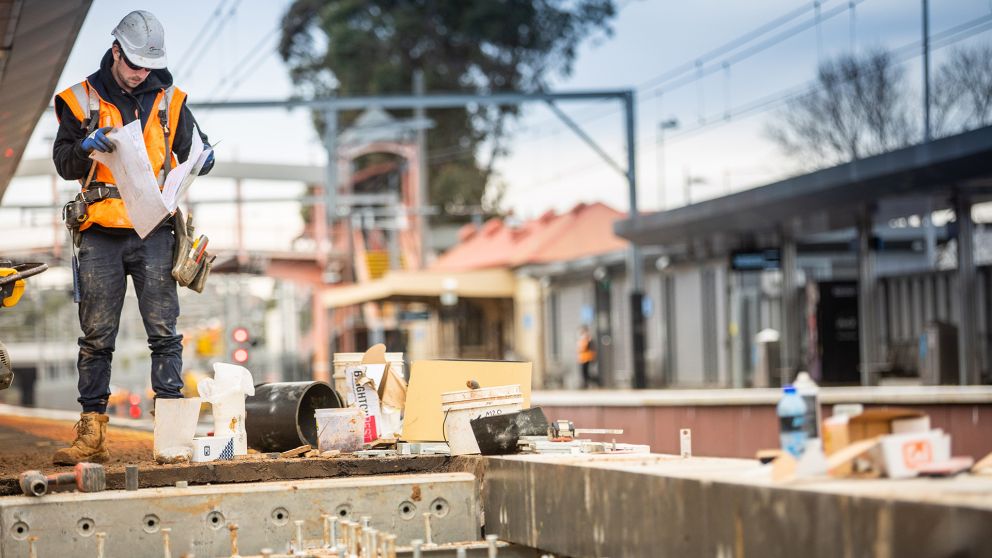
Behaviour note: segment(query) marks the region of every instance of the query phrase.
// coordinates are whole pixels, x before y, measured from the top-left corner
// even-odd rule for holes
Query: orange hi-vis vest
[[[164,181],[164,177],[168,170],[176,166],[177,161],[172,151],[175,136],[170,132],[178,121],[186,95],[174,85],[160,91],[152,106],[158,107],[158,118],[149,117],[142,133],[153,172],[158,178],[160,189]],[[124,125],[119,109],[113,104],[102,99],[94,87],[85,80],[56,95],[69,107],[73,114],[89,132],[101,127],[120,127]],[[126,212],[123,200],[119,198],[107,198],[88,205],[88,218],[79,228],[80,232],[95,224],[110,228],[134,228]],[[117,184],[108,167],[94,161],[95,169],[91,169],[91,181],[111,185]],[[82,191],[86,191],[90,179],[81,179]],[[166,169],[166,153],[170,155]]]
[[[596,359],[596,353],[591,346],[592,337],[589,335],[584,335],[579,338],[577,346],[578,356],[578,362],[582,364],[591,362]]]

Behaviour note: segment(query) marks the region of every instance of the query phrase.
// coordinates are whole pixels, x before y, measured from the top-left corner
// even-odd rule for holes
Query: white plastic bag
[[[211,403],[215,436],[231,436],[234,440],[234,455],[247,455],[247,437],[245,425],[245,396],[255,394],[253,381],[250,371],[242,366],[226,363],[214,363],[215,377],[201,380],[198,385],[199,392],[205,401]]]
[[[347,397],[349,406],[358,407],[365,413],[365,429],[364,440],[368,445],[381,437],[381,409],[378,394],[373,380],[366,375],[366,367],[371,365],[362,365],[348,366],[345,371],[349,390]]]
[[[200,398],[170,399],[159,399],[155,399],[155,412],[153,440],[153,454],[157,462],[161,464],[172,463],[188,463],[192,455],[192,448],[201,402]]]

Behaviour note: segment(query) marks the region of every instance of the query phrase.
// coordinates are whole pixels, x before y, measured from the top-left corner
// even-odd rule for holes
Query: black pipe
[[[329,384],[319,381],[258,384],[255,388],[255,395],[246,398],[246,424],[248,446],[261,452],[285,451],[307,444],[317,448],[317,431],[314,410],[322,408],[341,408],[342,404],[340,397]]]

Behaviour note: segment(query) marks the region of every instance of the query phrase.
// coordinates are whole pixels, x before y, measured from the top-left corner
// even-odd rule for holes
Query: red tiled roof
[[[513,268],[526,265],[572,260],[625,249],[629,244],[613,234],[613,224],[617,219],[624,218],[626,214],[598,202],[591,204],[579,204],[566,213],[558,214],[550,211],[533,220],[515,225],[512,220],[491,219],[478,229],[468,224],[459,231],[460,242],[438,258],[431,270],[460,271],[498,267],[508,267]]]

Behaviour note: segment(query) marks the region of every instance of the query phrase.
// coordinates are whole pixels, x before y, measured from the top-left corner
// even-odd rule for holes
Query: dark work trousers
[[[590,388],[594,383],[597,387],[601,387],[601,385],[599,377],[592,375],[591,371],[592,361],[580,363],[580,367],[584,385],[585,388]]]
[[[80,348],[77,362],[79,401],[84,411],[105,413],[110,393],[111,363],[126,291],[126,276],[130,275],[134,286],[151,353],[151,384],[157,398],[181,398],[182,338],[176,330],[179,307],[177,285],[171,274],[175,238],[171,227],[164,226],[143,240],[133,230],[126,234],[115,234],[90,230],[84,232],[78,254],[80,299],[79,316],[83,336],[77,340]]]

